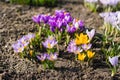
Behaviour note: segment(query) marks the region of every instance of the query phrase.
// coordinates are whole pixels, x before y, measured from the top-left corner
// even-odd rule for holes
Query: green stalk
[[[113,77],[115,75],[116,71],[116,66],[114,66],[112,70],[112,72],[111,76]]]

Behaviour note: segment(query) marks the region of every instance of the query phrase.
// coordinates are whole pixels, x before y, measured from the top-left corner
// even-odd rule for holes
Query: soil
[[[83,6],[83,2],[79,0],[67,0],[63,1],[61,0],[57,5],[56,7],[38,7],[32,6],[32,7],[25,5],[16,5],[0,2],[0,80],[120,80],[120,68],[115,76],[116,77],[110,77],[111,73],[110,69],[106,64],[104,59],[104,55],[99,51],[99,47],[97,48],[95,48],[96,54],[96,55],[92,62],[90,66],[87,65],[87,63],[80,63],[80,61],[76,61],[74,60],[74,56],[73,54],[63,53],[59,53],[61,54],[56,62],[55,67],[55,69],[49,70],[50,69],[44,70],[41,67],[41,65],[39,65],[34,62],[32,62],[27,59],[23,59],[19,58],[18,54],[14,53],[12,48],[11,45],[18,39],[24,35],[30,32],[34,33],[36,30],[35,24],[34,23],[31,18],[33,16],[37,14],[46,13],[52,13],[56,10],[63,9],[70,12],[72,16],[78,19],[84,20],[85,24],[86,27],[91,28],[95,28],[97,33],[100,33],[101,31],[100,29],[103,23],[101,18],[100,18],[98,13],[93,13]]]

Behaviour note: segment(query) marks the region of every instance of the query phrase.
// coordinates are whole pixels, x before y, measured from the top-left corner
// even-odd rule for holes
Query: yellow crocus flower
[[[79,34],[81,35],[76,34],[76,38],[75,41],[76,45],[86,44],[89,43],[89,39],[87,35],[82,33]]]
[[[93,57],[95,54],[95,52],[89,51],[87,51],[87,55],[89,59]]]
[[[78,56],[78,60],[84,61],[84,60],[86,56],[84,53],[79,53]]]

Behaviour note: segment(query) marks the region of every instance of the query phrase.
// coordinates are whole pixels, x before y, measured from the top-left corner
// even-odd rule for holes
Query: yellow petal
[[[80,33],[79,37],[77,33],[76,36],[75,43],[78,45],[85,44],[89,43],[90,40],[89,40],[88,36],[82,33]]]
[[[88,58],[92,58],[95,54],[95,52],[89,51],[87,51],[87,54]]]
[[[86,56],[84,53],[79,53],[78,56],[78,60],[84,61],[84,60]]]

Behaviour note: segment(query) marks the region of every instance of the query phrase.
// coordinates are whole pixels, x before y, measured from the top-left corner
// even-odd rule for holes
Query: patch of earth
[[[95,28],[97,33],[101,32],[100,31],[100,27],[101,27],[103,23],[101,19],[98,14],[99,13],[94,13],[90,12],[87,8],[84,7],[82,1],[78,0],[67,0],[59,2],[58,6],[50,8],[51,7],[32,7],[30,8],[29,6],[17,5],[8,4],[1,2],[0,3],[0,79],[7,80],[120,80],[120,69],[119,69],[117,74],[114,78],[110,77],[111,72],[109,68],[105,63],[103,56],[102,57],[100,51],[97,51],[95,59],[93,59],[92,64],[89,66],[86,65],[86,62],[85,64],[81,64],[79,61],[75,61],[74,59],[74,55],[65,53],[60,53],[62,54],[58,60],[57,59],[55,66],[57,67],[53,70],[43,70],[41,65],[38,65],[34,62],[32,62],[26,59],[22,59],[18,57],[18,54],[15,54],[11,46],[15,41],[24,35],[30,32],[34,33],[36,30],[36,29],[35,25],[31,19],[32,16],[35,15],[43,13],[52,13],[56,10],[59,9],[63,9],[70,12],[73,17],[83,20],[85,23],[86,27],[91,28]]]

